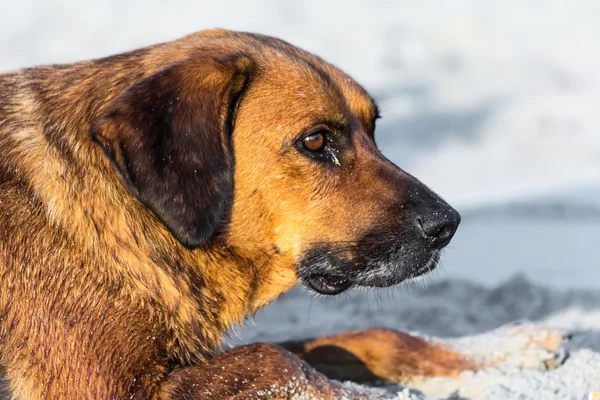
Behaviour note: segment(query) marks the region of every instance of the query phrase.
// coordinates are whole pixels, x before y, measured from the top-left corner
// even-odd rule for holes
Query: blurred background
[[[531,282],[560,289],[597,288],[600,281],[600,73],[600,2],[596,0],[406,0],[334,1],[310,0],[194,1],[123,0],[115,1],[0,0],[0,72],[47,63],[62,63],[108,55],[175,38],[199,30],[216,27],[272,34],[317,54],[341,68],[369,89],[380,105],[383,117],[376,132],[379,147],[391,160],[429,185],[462,213],[464,220],[444,259],[443,266],[426,281],[442,294],[446,279],[466,279],[462,302],[467,305],[480,288],[508,285],[513,291]],[[352,323],[359,327],[387,324],[378,307],[401,307],[411,301],[404,288],[371,294],[348,294],[339,299],[311,299],[299,289],[278,302],[287,303],[287,311],[276,304],[258,315],[256,325],[294,309],[291,327],[304,333],[315,331],[322,322],[318,308],[369,307],[364,321]],[[349,318],[350,313],[329,312],[325,318]]]

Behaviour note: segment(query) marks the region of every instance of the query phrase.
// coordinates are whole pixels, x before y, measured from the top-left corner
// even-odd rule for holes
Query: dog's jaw
[[[253,315],[261,308],[270,303],[289,290],[299,282],[295,272],[294,263],[286,258],[276,254],[272,259],[267,262],[259,263],[255,265],[256,270],[255,273],[258,277],[249,297],[248,313]]]
[[[441,256],[441,250],[433,250],[425,249],[421,254],[409,251],[404,252],[398,251],[387,254],[382,254],[377,258],[367,260],[358,258],[351,259],[341,256],[333,257],[334,252],[321,249],[312,251],[308,257],[304,257],[299,265],[297,274],[300,282],[311,292],[321,295],[336,295],[353,288],[366,289],[390,287],[428,274],[436,268]]]

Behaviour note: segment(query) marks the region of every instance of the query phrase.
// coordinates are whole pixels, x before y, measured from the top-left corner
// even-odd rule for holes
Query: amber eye
[[[303,143],[306,149],[312,152],[318,152],[322,150],[325,146],[325,135],[322,133],[315,133],[308,136],[303,139]]]

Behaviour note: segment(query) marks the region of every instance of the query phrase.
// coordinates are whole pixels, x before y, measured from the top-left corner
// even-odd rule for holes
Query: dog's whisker
[[[310,300],[309,307],[305,322],[303,329],[303,332],[305,332],[308,325],[309,320],[311,313],[313,301],[313,297],[311,296]]]

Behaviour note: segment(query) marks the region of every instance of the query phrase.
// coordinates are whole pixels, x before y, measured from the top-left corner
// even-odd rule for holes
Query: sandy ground
[[[462,280],[445,280],[428,284],[426,288],[417,287],[407,290],[398,289],[379,293],[371,292],[352,293],[335,299],[316,299],[297,288],[263,311],[240,332],[235,342],[276,341],[286,338],[299,338],[369,327],[386,327],[409,331],[438,340],[477,356],[508,355],[507,361],[500,366],[473,373],[465,373],[457,378],[432,379],[421,383],[415,388],[390,385],[370,390],[379,398],[434,399],[544,399],[584,399],[593,390],[600,391],[600,292],[591,290],[558,290],[534,284],[522,276],[517,276],[495,287],[488,287]],[[541,362],[553,356],[543,351],[532,351],[518,335],[510,336],[507,332],[517,329],[514,321],[552,328],[571,336],[563,347],[569,356],[563,364],[552,370],[546,370]]]

